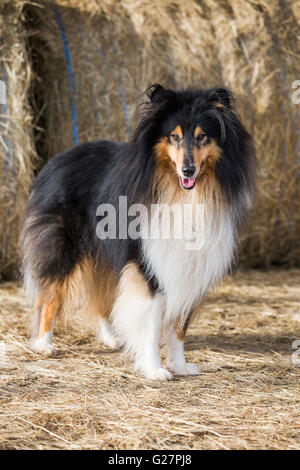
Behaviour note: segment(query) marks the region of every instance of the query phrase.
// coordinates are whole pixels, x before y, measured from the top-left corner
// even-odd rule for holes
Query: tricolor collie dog
[[[144,106],[139,123],[130,141],[126,143],[103,141],[84,143],[53,157],[42,170],[35,181],[25,216],[21,242],[24,283],[34,302],[35,319],[30,344],[34,350],[47,354],[53,353],[52,334],[56,317],[67,308],[79,306],[96,320],[98,339],[111,348],[122,345],[132,358],[136,370],[147,378],[155,380],[170,380],[175,375],[199,374],[198,365],[186,362],[184,355],[184,339],[189,320],[209,289],[221,280],[233,261],[240,225],[252,202],[254,189],[255,159],[252,139],[241,123],[235,109],[231,92],[224,88],[171,91],[157,84],[150,87],[146,93],[148,99]],[[160,344],[165,344],[167,353],[166,364],[162,365],[160,354]],[[177,219],[173,210],[166,216],[171,206],[183,217]],[[160,231],[170,227],[169,236]]]

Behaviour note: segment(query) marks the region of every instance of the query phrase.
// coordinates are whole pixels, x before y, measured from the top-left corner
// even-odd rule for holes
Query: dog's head
[[[151,148],[151,154],[161,172],[172,173],[176,176],[179,191],[192,191],[203,178],[214,178],[229,198],[237,194],[243,189],[251,191],[253,176],[253,164],[255,160],[252,139],[243,126],[235,110],[233,95],[227,88],[214,88],[206,90],[189,89],[176,91],[163,88],[160,84],[154,84],[146,92],[149,99],[144,114],[136,131],[135,136],[136,141],[141,143],[145,155]]]

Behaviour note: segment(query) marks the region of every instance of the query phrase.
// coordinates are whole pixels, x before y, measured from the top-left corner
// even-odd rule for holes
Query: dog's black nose
[[[195,166],[190,166],[186,167],[182,167],[182,172],[185,177],[192,177],[194,175],[195,171]]]

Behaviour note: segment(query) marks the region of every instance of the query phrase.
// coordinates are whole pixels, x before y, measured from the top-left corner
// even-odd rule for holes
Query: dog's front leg
[[[118,295],[113,308],[112,315],[113,323],[118,334],[124,343],[126,349],[133,359],[135,369],[141,373],[147,378],[153,380],[171,380],[173,376],[168,370],[162,367],[161,362],[159,345],[160,341],[162,318],[162,297],[158,294],[152,295],[145,279],[135,263],[131,262],[126,265],[121,274],[118,289]]]
[[[186,328],[182,328],[178,326],[170,324],[165,333],[165,342],[167,350],[167,354],[166,365],[175,375],[200,375],[200,369],[198,365],[194,363],[188,363],[185,358],[184,351],[184,341],[186,330]]]

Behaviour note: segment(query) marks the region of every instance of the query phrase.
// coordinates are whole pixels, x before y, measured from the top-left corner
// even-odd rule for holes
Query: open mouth
[[[185,190],[190,190],[194,188],[195,184],[195,178],[192,178],[180,177],[180,181],[181,187]]]

